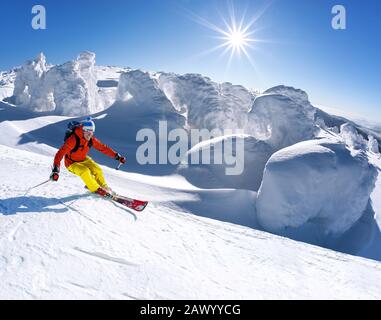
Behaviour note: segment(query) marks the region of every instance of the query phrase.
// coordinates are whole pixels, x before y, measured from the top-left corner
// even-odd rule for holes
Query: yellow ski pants
[[[104,178],[103,172],[99,165],[94,162],[90,157],[86,157],[85,161],[80,162],[76,162],[70,165],[67,169],[74,174],[80,177],[84,182],[89,190],[89,191],[93,192],[97,191],[99,187],[107,187],[107,184]]]

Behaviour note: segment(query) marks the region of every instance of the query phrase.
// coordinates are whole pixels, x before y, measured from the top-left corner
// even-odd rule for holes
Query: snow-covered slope
[[[217,84],[207,77],[195,74],[180,75],[95,65],[95,54],[85,51],[75,60],[56,66],[48,65],[43,55],[21,67],[0,75],[0,94],[5,98],[0,104],[0,191],[0,297],[53,298],[63,297],[122,298],[380,298],[380,263],[312,246],[308,243],[375,260],[381,261],[381,189],[379,144],[381,137],[376,131],[324,112],[310,104],[306,91],[280,85],[261,93],[228,83]],[[120,193],[151,201],[144,213],[138,216],[125,209],[86,193],[80,180],[63,169],[59,183],[44,185],[25,196],[25,189],[48,178],[54,153],[61,145],[68,120],[80,120],[90,112],[96,121],[96,137],[127,157],[127,166],[117,173],[114,160],[91,150],[91,156],[104,167],[108,182]],[[210,163],[155,164],[141,165],[135,156],[143,140],[136,134],[147,128],[154,139],[148,143],[156,150],[155,159],[161,158],[175,142],[167,140],[167,132],[161,132],[163,121],[167,130],[176,129],[186,142],[185,160],[205,152],[210,154]],[[191,141],[195,129],[213,130],[204,141]],[[224,162],[217,162],[223,152]],[[239,175],[227,175],[234,170]],[[285,237],[263,232],[269,231]]]
[[[123,208],[88,194],[79,180],[64,171],[59,182],[41,187],[25,195],[25,190],[48,175],[51,158],[6,147],[0,147],[0,171],[2,176],[0,206],[0,298],[5,299],[61,299],[101,298],[112,299],[244,299],[325,298],[332,299],[345,298],[376,299],[381,297],[381,283],[375,280],[381,277],[381,267],[380,263],[323,249],[234,224],[218,221],[218,215],[213,219],[200,217],[211,212],[234,216],[251,209],[254,202],[249,201],[243,202],[242,194],[229,191],[229,199],[223,190],[217,191],[196,190],[178,177],[171,181],[160,179],[160,183],[149,183],[143,176],[118,172],[104,167],[106,176],[115,190],[137,197],[143,196],[151,201],[145,211],[137,216]],[[241,211],[231,204],[240,199]],[[173,185],[175,180],[177,188],[165,187],[159,184]]]

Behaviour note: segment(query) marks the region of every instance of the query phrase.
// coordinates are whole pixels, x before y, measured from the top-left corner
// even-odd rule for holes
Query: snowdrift
[[[377,177],[377,171],[374,166],[370,164],[363,152],[352,152],[342,143],[324,139],[302,142],[279,151],[272,156],[266,166],[256,205],[258,222],[267,230],[274,232],[281,233],[290,228],[295,230],[287,231],[289,235],[306,239],[313,233],[316,237],[315,241],[321,241],[327,235],[340,236],[350,229],[361,218],[366,208]],[[301,234],[303,227],[307,234]]]
[[[177,172],[182,175],[190,182],[194,185],[201,188],[226,188],[245,189],[257,191],[261,183],[264,169],[267,161],[270,157],[273,151],[271,147],[266,142],[258,140],[251,136],[247,135],[232,135],[215,138],[207,141],[201,142],[188,151],[182,162],[183,162]],[[196,164],[189,163],[193,155],[199,153],[201,158],[204,153],[210,156],[210,163]],[[234,152],[230,158],[227,153],[228,159],[223,156],[224,150],[229,147]],[[229,167],[236,174],[230,175],[226,174]],[[216,159],[219,157],[223,159]]]

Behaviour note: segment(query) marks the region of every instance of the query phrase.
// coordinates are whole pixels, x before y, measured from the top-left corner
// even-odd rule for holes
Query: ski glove
[[[50,176],[50,180],[54,181],[58,181],[59,177],[59,168],[57,166],[54,166],[53,170],[52,168],[52,172]]]
[[[121,163],[124,164],[126,163],[126,161],[125,157],[121,156],[118,152],[115,156],[115,159]]]

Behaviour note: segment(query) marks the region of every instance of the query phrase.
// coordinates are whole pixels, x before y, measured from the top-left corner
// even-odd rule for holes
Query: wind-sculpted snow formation
[[[24,106],[33,111],[43,112],[46,111],[52,111],[60,115],[73,116],[88,115],[103,110],[103,108],[99,103],[96,83],[97,81],[94,69],[95,63],[95,54],[90,52],[82,52],[75,61],[67,62],[61,65],[53,66],[47,66],[45,57],[41,52],[35,60],[30,61],[21,67],[17,72],[13,94],[16,105]]]
[[[302,141],[313,138],[317,132],[317,128],[314,122],[314,108],[309,104],[308,99],[305,103],[300,104],[295,100],[284,94],[276,93],[268,93],[260,96],[255,99],[253,106],[249,114],[249,120],[245,131],[253,135],[259,139],[267,142],[275,151]],[[294,89],[289,88],[288,92],[292,93]]]
[[[340,134],[346,145],[355,149],[363,149],[365,148],[367,143],[363,137],[359,134],[354,126],[348,123],[346,123],[340,126]]]
[[[128,112],[133,112],[134,114],[142,119],[148,119],[160,121],[166,121],[169,129],[182,128],[185,126],[185,118],[180,114],[177,111],[167,97],[159,87],[155,78],[150,75],[150,73],[139,70],[132,70],[121,74],[119,81],[116,98],[116,102],[127,103]]]
[[[367,206],[370,195],[374,188],[377,175],[377,169],[369,163],[364,152],[360,151],[349,150],[342,142],[329,139],[321,139],[302,142],[281,150],[272,155],[266,166],[262,184],[259,191],[256,207],[258,221],[267,230],[280,233],[289,228],[310,228],[308,232],[323,235],[329,234],[340,236],[352,227],[362,216]]]
[[[242,86],[225,83],[220,84],[212,81],[208,78],[197,74],[188,74],[181,76],[173,74],[167,74],[163,73],[158,76],[158,82],[160,87],[180,113],[186,114],[189,128],[204,128],[209,130],[218,129],[239,129],[244,128],[247,122],[248,113],[255,97],[251,92]]]

